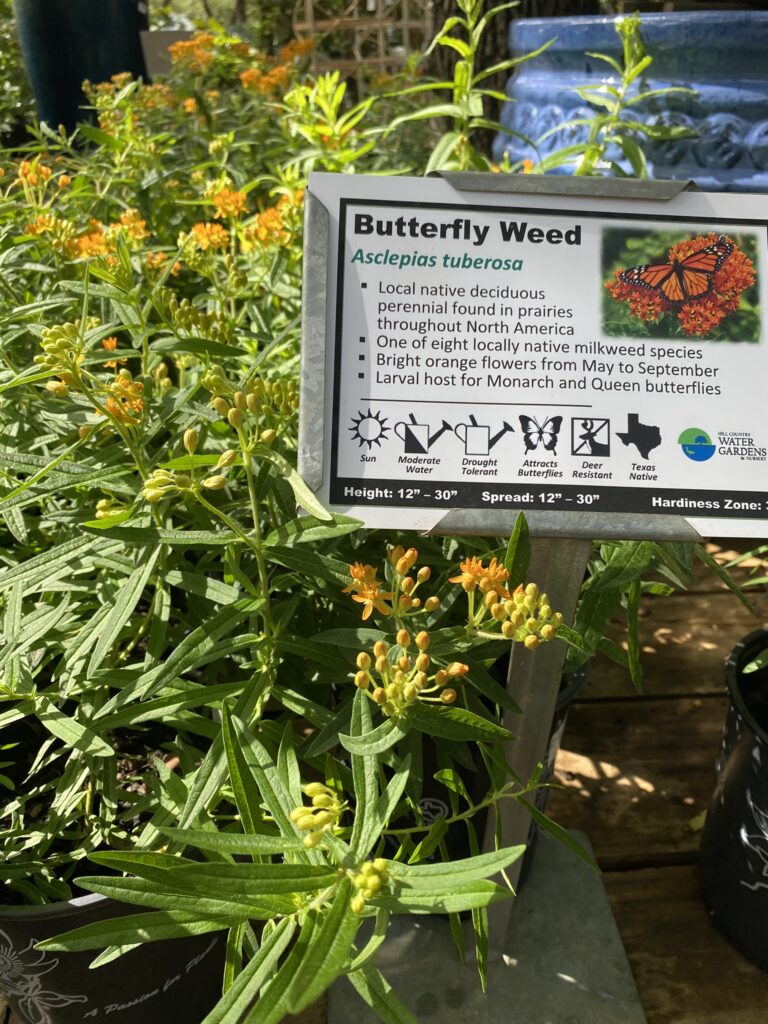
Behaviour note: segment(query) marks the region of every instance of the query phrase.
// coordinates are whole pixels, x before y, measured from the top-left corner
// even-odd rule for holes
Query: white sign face
[[[431,529],[449,509],[559,510],[677,515],[690,520],[702,534],[762,535],[768,518],[768,334],[766,307],[768,198],[687,192],[668,202],[455,191],[445,180],[318,175],[310,180],[310,191],[328,210],[330,221],[323,500],[334,510],[357,516],[369,525]],[[301,415],[319,417],[305,393]]]

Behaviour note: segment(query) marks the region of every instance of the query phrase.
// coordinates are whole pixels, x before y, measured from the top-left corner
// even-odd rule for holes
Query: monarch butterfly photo
[[[644,264],[623,271],[618,275],[622,282],[650,290],[657,290],[669,303],[680,304],[706,294],[712,289],[715,275],[733,251],[734,245],[721,235],[715,243],[705,246],[679,261],[675,260],[670,263]]]
[[[760,340],[760,317],[756,269],[757,261],[757,238],[751,234],[728,234],[720,230],[699,234],[610,227],[603,234],[603,330],[606,335],[657,338],[694,337],[716,341],[738,341],[755,342]]]

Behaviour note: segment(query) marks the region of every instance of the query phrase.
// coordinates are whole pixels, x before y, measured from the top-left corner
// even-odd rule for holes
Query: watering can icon
[[[411,454],[426,454],[431,447],[445,432],[454,429],[444,419],[442,425],[435,433],[430,434],[429,424],[418,423],[412,412],[409,416],[410,423],[403,421],[395,424],[394,429],[395,433],[404,443],[404,452]]]
[[[507,432],[513,432],[512,426],[505,421],[501,429],[491,438],[490,433],[490,426],[478,424],[474,415],[469,415],[470,422],[458,424],[455,428],[455,433],[465,445],[465,454],[473,456],[484,456],[488,454]]]

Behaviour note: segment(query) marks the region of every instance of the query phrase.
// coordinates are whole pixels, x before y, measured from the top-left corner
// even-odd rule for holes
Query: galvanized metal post
[[[540,646],[534,653],[516,644],[510,654],[507,689],[522,711],[522,716],[506,712],[504,725],[518,737],[508,744],[505,753],[508,764],[522,782],[527,782],[546,756],[567,647],[561,640]],[[537,537],[532,540],[532,555],[528,577],[550,596],[553,608],[562,611],[566,624],[572,620],[591,549],[591,541],[583,539]],[[503,846],[511,846],[526,843],[532,818],[525,806],[515,800],[504,799],[498,805]],[[489,908],[491,949],[501,951],[513,903],[501,903]],[[512,884],[516,886],[522,865],[522,857],[505,873]],[[485,848],[493,849],[495,822],[490,816]]]

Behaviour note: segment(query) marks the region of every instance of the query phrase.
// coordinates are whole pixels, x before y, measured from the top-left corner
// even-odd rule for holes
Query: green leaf
[[[755,615],[755,610],[738,585],[733,579],[726,569],[718,564],[712,556],[700,545],[696,545],[695,550],[696,557],[712,570],[721,581],[740,601],[751,614]]]
[[[253,449],[253,457],[263,459],[272,463],[278,470],[292,489],[297,503],[315,518],[325,522],[333,521],[333,516],[322,504],[295,469],[282,455],[263,445],[256,445]]]
[[[360,521],[349,517],[334,515],[331,523],[324,522],[313,516],[308,516],[292,520],[272,530],[264,540],[264,545],[268,548],[274,545],[293,545],[303,543],[312,543],[356,532],[361,526]]]
[[[622,588],[637,578],[650,564],[654,555],[654,543],[647,541],[626,541],[614,545],[604,567],[600,571],[589,578],[584,585],[583,590],[593,589],[598,591],[613,588]]]
[[[352,752],[351,762],[355,801],[355,810],[352,832],[349,842],[353,851],[362,861],[378,837],[375,833],[376,821],[376,805],[379,795],[377,777],[377,757],[366,750],[359,753]],[[373,731],[368,695],[357,688],[353,702],[350,735],[357,739]]]
[[[142,561],[123,585],[119,589],[114,598],[109,615],[102,625],[99,638],[93,651],[87,669],[89,676],[96,670],[112,647],[123,627],[131,617],[153,571],[160,553],[160,547],[146,554],[146,560]]]
[[[66,715],[55,706],[47,697],[38,696],[36,713],[39,721],[50,733],[72,748],[96,757],[113,757],[115,752],[112,747],[94,732],[73,718]]]
[[[487,878],[506,869],[525,852],[525,845],[517,845],[459,860],[436,863],[408,865],[395,861],[388,862],[388,871],[399,896],[405,888],[427,892],[450,891],[452,887],[464,886]]]
[[[229,531],[191,530],[178,530],[149,527],[139,527],[115,526],[106,530],[100,525],[94,527],[85,522],[82,527],[88,532],[107,533],[110,539],[118,540],[128,544],[149,545],[167,544],[173,547],[200,547],[223,546],[240,543]],[[97,540],[91,539],[90,544],[96,544]],[[2,577],[0,577],[0,586],[2,586]]]
[[[63,933],[38,943],[36,947],[50,951],[76,952],[98,948],[108,945],[136,944],[185,937],[223,930],[228,927],[227,919],[201,919],[195,912],[167,910],[168,911],[147,912],[99,921]]]
[[[373,965],[368,964],[363,967],[348,974],[347,978],[363,1000],[379,1017],[386,1024],[419,1024],[419,1022],[398,998],[387,981]]]
[[[216,862],[212,863],[186,863],[170,871],[171,881],[189,892],[199,892],[202,896],[214,892],[217,896],[235,900],[256,901],[264,895],[287,894],[319,891],[338,880],[337,869],[324,865],[274,863],[236,863]]]
[[[452,791],[464,799],[470,808],[473,806],[473,802],[469,794],[463,781],[456,771],[447,768],[437,771],[434,775],[435,780],[440,782]]]
[[[569,831],[563,828],[543,813],[532,802],[520,797],[519,802],[524,805],[532,817],[539,826],[561,842],[594,870],[600,872],[599,867],[589,852],[577,842]]]
[[[281,776],[263,744],[255,738],[247,727],[240,719],[232,717],[235,736],[241,748],[246,762],[270,814],[282,834],[295,839],[297,832],[289,816],[293,808],[293,802]]]
[[[260,608],[263,603],[262,598],[244,598],[224,608],[190,633],[175,647],[164,663],[157,669],[148,674],[147,679],[150,684],[143,695],[146,698],[161,690],[165,685],[200,664],[221,639],[231,634],[242,621]]]
[[[301,839],[292,839],[281,836],[269,836],[261,834],[247,834],[223,832],[211,832],[198,829],[182,829],[170,827],[159,827],[158,832],[177,842],[196,848],[226,854],[249,856],[256,855],[269,855],[304,850]]]
[[[640,580],[635,580],[630,585],[627,595],[627,622],[628,662],[632,680],[638,692],[642,692],[643,675],[640,654],[640,645],[638,629],[638,616],[641,587]]]
[[[405,716],[405,721],[422,732],[440,738],[452,740],[496,742],[504,742],[515,738],[512,733],[498,725],[463,708],[440,706],[436,705],[427,707],[423,702],[417,700],[408,709]]]
[[[482,907],[511,898],[514,894],[492,882],[483,880],[463,885],[450,885],[442,892],[411,889],[404,889],[395,896],[381,895],[370,901],[372,906],[384,908],[395,914],[442,914],[457,913]]]
[[[291,1013],[297,1014],[313,1003],[340,973],[349,957],[353,941],[362,919],[351,910],[352,882],[347,876],[337,886],[330,908],[323,911],[319,924],[313,931],[310,941],[286,993],[287,1007]]]
[[[304,579],[308,578],[317,577],[338,586],[347,586],[351,580],[347,564],[307,549],[273,545],[268,551],[270,559],[296,572]]]
[[[351,753],[360,754],[378,755],[389,749],[407,734],[408,730],[406,723],[397,721],[393,719],[388,719],[383,723],[368,733],[357,736],[339,734],[339,740],[343,747]]]
[[[508,543],[504,559],[504,565],[509,575],[507,586],[511,592],[519,585],[526,582],[529,568],[531,553],[531,544],[528,526],[524,515],[521,511],[517,516],[513,530]]]
[[[259,790],[252,777],[242,752],[233,735],[230,710],[225,706],[223,710],[222,732],[229,773],[230,783],[244,832],[248,834],[256,834],[260,829],[263,815],[261,809],[262,798]]]
[[[265,929],[259,949],[210,1013],[204,1019],[203,1024],[238,1024],[243,1014],[258,997],[259,990],[275,975],[280,958],[287,948],[296,929],[296,922],[290,918],[285,918],[274,928]]]

